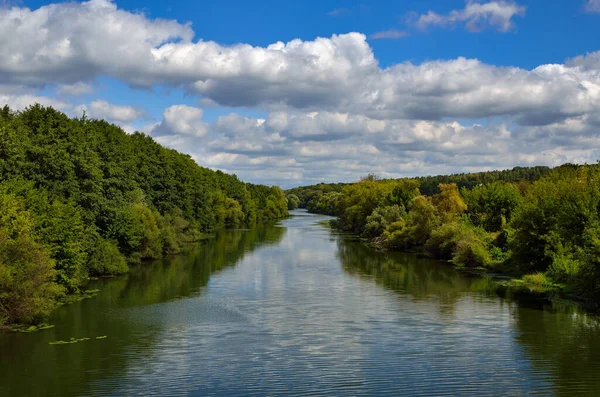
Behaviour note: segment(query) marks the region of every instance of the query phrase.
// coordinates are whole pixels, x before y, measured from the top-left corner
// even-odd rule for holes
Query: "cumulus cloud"
[[[558,165],[568,161],[577,162],[594,161],[600,152],[598,127],[600,118],[588,116],[575,116],[562,121],[542,126],[535,125],[519,126],[503,121],[487,123],[461,123],[457,121],[435,121],[396,119],[380,120],[358,115],[324,112],[297,113],[273,112],[264,119],[247,117],[234,113],[219,117],[214,123],[207,123],[205,133],[200,136],[181,134],[158,136],[159,142],[191,154],[199,164],[234,173],[245,179],[266,183],[277,183],[286,187],[323,181],[351,181],[372,172],[385,177],[394,177],[507,168],[517,165]]]
[[[453,10],[449,13],[444,15],[431,11],[418,17],[415,22],[416,26],[422,29],[425,29],[430,26],[447,27],[453,27],[459,24],[464,24],[466,28],[470,31],[476,32],[488,29],[495,29],[501,32],[506,32],[516,27],[512,19],[516,16],[524,16],[527,8],[512,1],[491,1],[483,3],[473,0],[467,0],[466,4],[464,9],[457,10]]]
[[[320,181],[353,180],[372,171],[385,177],[456,172],[539,164],[555,165],[565,161],[594,161],[600,152],[600,52],[586,54],[559,64],[540,65],[536,68],[500,67],[465,58],[417,63],[405,62],[381,68],[364,34],[354,33],[276,43],[263,47],[240,44],[229,46],[197,39],[190,25],[170,20],[152,19],[143,14],[124,11],[108,0],[93,0],[88,2],[52,4],[35,10],[20,7],[0,8],[0,101],[19,110],[35,102],[54,106],[73,114],[85,110],[91,117],[108,119],[131,131],[144,115],[143,110],[96,100],[80,107],[38,94],[47,85],[63,96],[89,94],[94,80],[105,75],[133,86],[150,88],[156,85],[181,88],[198,97],[201,106],[225,106],[267,110],[265,118],[247,117],[241,110],[206,123],[201,108],[178,104],[165,109],[161,120],[141,128],[162,143],[192,155],[199,164],[239,174],[244,179],[287,186]],[[511,30],[515,16],[523,15],[525,9],[513,2],[495,1],[480,3],[469,1],[463,9],[442,15],[431,12],[422,16],[425,26],[466,24],[467,29]],[[394,31],[386,31],[380,37],[395,35]]]
[[[400,31],[395,29],[391,29],[387,30],[378,32],[375,33],[370,36],[371,39],[399,39],[408,36],[408,33],[404,31]]]
[[[141,63],[152,60],[151,49],[171,41],[189,42],[194,35],[190,25],[159,19],[151,20],[140,14],[119,10],[115,4],[107,0],[92,0],[84,3],[64,3],[52,4],[33,10],[18,7],[0,8],[0,46],[2,53],[0,64],[0,83],[4,80],[26,84],[66,83],[71,84],[82,81],[103,73],[122,73],[126,75],[138,69]],[[134,76],[130,76],[131,80],[135,80]]]
[[[206,134],[207,130],[207,124],[202,121],[203,111],[202,109],[185,105],[173,105],[163,111],[163,121],[145,128],[152,135],[162,136],[160,135],[188,135],[200,137]]]
[[[434,120],[463,117],[480,118],[503,116],[515,117],[517,122],[540,125],[584,113],[597,105],[598,74],[590,69],[571,65],[543,65],[533,70],[495,67],[470,58],[427,62],[420,64],[404,63],[381,69],[364,35],[356,32],[308,41],[294,40],[287,43],[278,42],[265,47],[256,47],[244,44],[225,46],[209,41],[193,41],[194,32],[188,24],[156,19],[118,9],[115,4],[104,0],[93,0],[89,2],[54,4],[34,10],[16,8],[0,10],[0,32],[18,32],[0,36],[0,77],[12,83],[37,85],[47,83],[77,84],[102,75],[109,75],[135,86],[172,85],[202,96],[202,104],[233,107],[264,107],[275,110],[325,111],[358,114],[373,118],[401,117]],[[477,3],[470,1],[463,10],[451,13],[452,19],[472,26],[484,24],[507,30],[514,16],[524,12],[523,7],[508,1]],[[598,64],[597,58],[589,57],[587,63]]]

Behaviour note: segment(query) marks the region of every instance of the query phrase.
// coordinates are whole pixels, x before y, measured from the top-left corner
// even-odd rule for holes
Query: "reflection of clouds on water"
[[[205,294],[191,301],[199,308],[215,300],[225,300],[246,316],[248,322],[201,324],[186,328],[178,337],[185,340],[187,358],[181,364],[184,368],[180,371],[173,361],[161,358],[173,351],[180,352],[169,330],[165,330],[164,342],[156,346],[156,360],[141,359],[140,367],[150,362],[155,367],[178,374],[186,373],[188,362],[197,362],[202,375],[178,380],[200,391],[224,395],[237,394],[339,393],[364,394],[409,394],[419,391],[431,394],[455,393],[481,395],[482,390],[493,391],[495,395],[515,394],[535,388],[548,391],[553,383],[534,371],[524,357],[520,346],[514,343],[512,312],[515,306],[497,298],[469,292],[469,281],[446,268],[437,269],[436,265],[416,258],[375,253],[355,243],[333,242],[323,236],[324,228],[306,225],[306,218],[283,221],[289,229],[278,245],[258,249],[238,262],[235,268],[211,278]],[[140,376],[138,387],[145,385],[152,377]],[[178,390],[176,381],[172,390]]]
[[[506,299],[488,291],[489,280],[465,277],[449,267],[413,255],[376,252],[357,242],[345,240],[315,223],[325,217],[304,214],[279,222],[279,226],[218,233],[214,239],[185,255],[134,269],[129,277],[103,282],[99,298],[83,303],[90,306],[79,312],[75,306],[63,308],[61,327],[56,327],[56,340],[73,336],[108,335],[104,345],[76,344],[70,352],[81,366],[53,368],[52,377],[66,395],[325,395],[481,395],[568,394],[568,390],[594,394],[600,372],[600,330],[596,318],[571,309],[553,312],[525,306],[525,302]],[[35,368],[42,356],[32,353],[27,368]],[[19,362],[6,369],[0,362],[0,370],[14,371]],[[48,340],[31,352],[44,351]],[[66,354],[55,349],[53,354]]]

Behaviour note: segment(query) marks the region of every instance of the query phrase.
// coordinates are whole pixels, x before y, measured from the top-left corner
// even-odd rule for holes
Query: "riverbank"
[[[554,282],[547,277],[541,277],[537,274],[523,275],[513,274],[483,267],[468,267],[456,265],[452,260],[442,260],[431,256],[424,247],[413,247],[409,250],[397,250],[381,244],[376,240],[345,231],[340,227],[339,218],[320,221],[319,225],[327,228],[334,234],[348,238],[353,238],[368,247],[383,253],[387,252],[408,253],[434,260],[459,272],[469,277],[475,277],[493,281],[499,290],[505,295],[520,293],[530,294],[532,298],[544,300],[551,304],[558,302],[562,307],[569,302],[592,313],[598,313],[598,305],[583,296],[572,293],[567,285]]]
[[[55,327],[34,333],[0,333],[0,372],[6,376],[0,384],[0,395],[32,396],[131,395],[288,395],[293,394],[409,395],[416,390],[426,395],[565,395],[575,390],[592,395],[599,386],[600,325],[597,318],[569,305],[550,304],[529,294],[505,293],[484,277],[473,277],[457,272],[446,264],[412,254],[375,251],[354,237],[331,232],[316,223],[329,218],[303,213],[274,225],[252,227],[247,230],[222,230],[184,254],[132,266],[126,275],[90,281],[86,288],[99,290],[96,297],[58,308],[48,321]]]
[[[498,173],[427,177],[433,180],[454,180],[468,182],[460,188],[455,183],[440,183],[436,192],[422,195],[420,183],[429,179],[395,179],[381,180],[372,175],[355,183],[341,186],[323,184],[313,187],[292,189],[287,193],[297,195],[297,201],[311,210],[339,216],[336,227],[371,241],[375,246],[393,251],[424,251],[432,258],[448,261],[460,268],[480,269],[513,277],[513,284],[534,290],[558,290],[566,296],[582,297],[592,307],[600,303],[600,165],[580,165],[567,164],[546,171],[533,179],[513,179],[534,170],[521,169]]]

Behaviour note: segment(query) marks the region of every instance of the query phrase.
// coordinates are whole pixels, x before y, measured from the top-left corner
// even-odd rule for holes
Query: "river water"
[[[467,277],[448,266],[412,255],[377,252],[350,238],[337,235],[318,222],[329,218],[294,210],[294,216],[275,225],[243,230],[223,231],[183,255],[134,267],[127,276],[93,281],[89,288],[101,290],[96,297],[59,308],[51,320],[55,328],[33,333],[0,333],[0,396],[13,396],[232,395],[491,395],[600,395],[600,323],[597,317],[582,312],[572,305],[548,302],[529,296],[515,296],[497,290],[489,279]],[[55,345],[50,342],[65,340],[90,338],[76,343]]]

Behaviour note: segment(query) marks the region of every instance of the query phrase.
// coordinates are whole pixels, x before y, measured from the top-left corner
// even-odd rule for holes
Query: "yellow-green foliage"
[[[461,241],[469,239],[473,233],[472,227],[463,222],[455,221],[456,222],[447,223],[442,225],[431,233],[431,236],[424,246],[432,257],[442,259],[451,259],[456,249],[457,244]]]
[[[532,286],[547,287],[552,285],[552,282],[547,278],[545,274],[541,273],[537,272],[539,273],[525,275],[522,279],[524,283]]]
[[[56,272],[54,268],[54,262],[50,257],[50,252],[39,244],[33,241],[30,234],[33,229],[33,220],[30,213],[24,209],[23,201],[17,197],[5,194],[0,194],[0,324],[7,322],[29,322],[39,320],[50,312],[56,305],[56,299],[64,293],[63,288],[54,283]]]
[[[467,210],[467,206],[460,195],[457,186],[454,184],[440,184],[439,186],[440,192],[432,197],[433,204],[442,223],[450,222],[454,220]]]
[[[457,243],[453,254],[452,261],[455,265],[470,267],[487,267],[492,263],[492,259],[489,250],[484,241],[478,238],[474,235],[471,235],[466,238],[459,240]]]
[[[379,207],[383,207],[395,205],[405,208],[408,202],[412,202],[414,196],[418,194],[418,183],[412,181],[378,180],[373,177],[368,177],[354,184],[346,186],[339,197],[338,204],[338,210],[341,226],[344,230],[351,231],[357,234],[363,234],[367,223],[367,217],[373,214],[374,210]]]
[[[235,199],[228,197],[222,192],[218,190],[214,197],[215,219],[218,228],[227,227],[236,227],[242,225],[245,221],[245,216],[242,207]]]
[[[390,225],[403,219],[406,214],[404,208],[398,205],[393,205],[380,208],[376,208],[371,215],[367,217],[366,221],[367,221],[364,234],[369,237],[376,237],[382,234]]]
[[[417,196],[411,203],[409,207],[409,215],[407,228],[410,228],[409,237],[410,245],[423,245],[429,238],[432,232],[440,225],[441,221],[436,208],[433,204],[431,198],[423,196]]]

